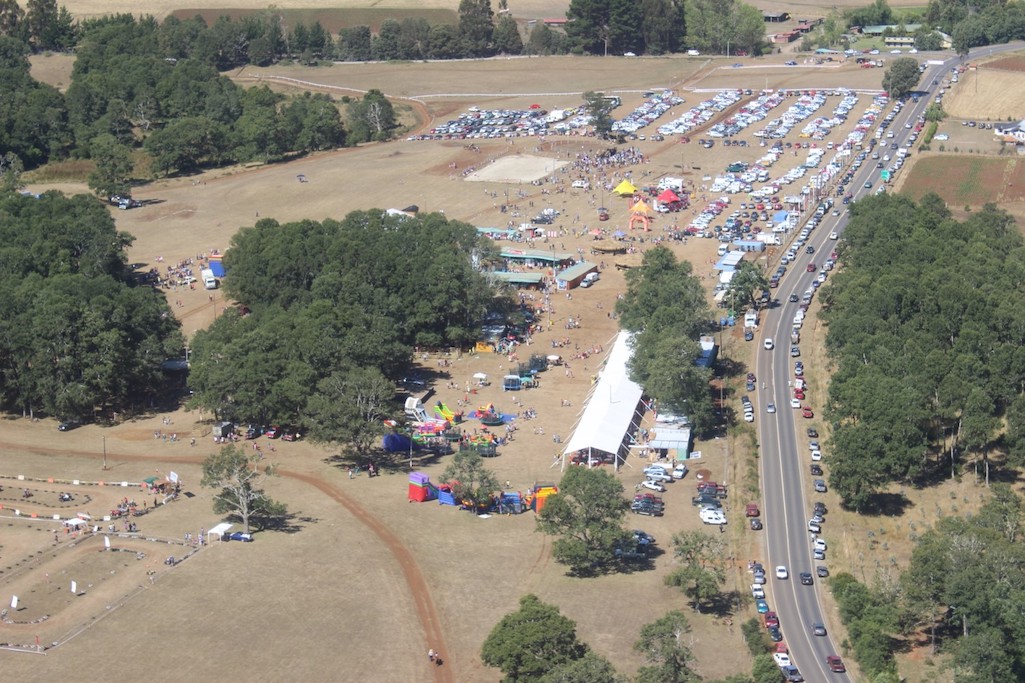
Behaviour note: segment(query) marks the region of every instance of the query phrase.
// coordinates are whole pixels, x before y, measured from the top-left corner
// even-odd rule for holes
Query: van
[[[589,287],[599,280],[600,276],[598,272],[591,272],[586,275],[583,279],[580,286],[585,288]]]
[[[720,244],[717,250],[717,256],[721,257],[725,256],[729,250],[729,246],[725,244]]]

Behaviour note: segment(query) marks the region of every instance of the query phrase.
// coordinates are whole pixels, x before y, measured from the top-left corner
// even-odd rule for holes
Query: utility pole
[[[107,456],[105,439],[105,435],[102,436],[103,452],[103,460],[102,471],[108,471],[107,460]]]

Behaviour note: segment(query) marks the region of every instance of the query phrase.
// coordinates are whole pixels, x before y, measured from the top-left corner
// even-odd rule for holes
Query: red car
[[[273,425],[265,430],[264,434],[267,438],[271,439],[275,439],[281,437],[281,429],[278,425]]]
[[[814,413],[810,407],[806,406],[802,408],[802,416],[805,418],[810,419],[814,417]]]
[[[831,672],[842,673],[847,671],[841,658],[835,655],[828,655],[825,659],[828,666]]]
[[[795,389],[794,392],[794,398],[799,399],[804,399],[805,395],[804,391],[799,389]]]
[[[760,512],[757,504],[753,503],[746,504],[746,517],[760,517]]]
[[[764,623],[766,628],[777,627],[779,626],[779,621],[778,617],[776,613],[771,611],[764,614]]]
[[[806,270],[807,272],[811,273],[815,272],[817,268],[815,263],[812,262],[807,265]]]

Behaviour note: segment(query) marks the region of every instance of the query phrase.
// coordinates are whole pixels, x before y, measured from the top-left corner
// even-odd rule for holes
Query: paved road
[[[807,242],[816,248],[813,255],[801,252],[774,293],[780,303],[764,312],[761,339],[772,338],[776,347],[771,351],[759,349],[756,363],[759,391],[758,425],[764,498],[763,505],[770,607],[776,611],[793,661],[807,681],[851,681],[847,674],[830,673],[824,657],[840,653],[832,637],[813,636],[812,625],[817,622],[830,626],[823,614],[818,594],[823,588],[817,576],[813,586],[800,585],[799,572],[814,572],[817,565],[828,566],[827,562],[813,561],[812,544],[807,528],[815,496],[809,468],[811,461],[806,428],[819,423],[819,419],[802,419],[800,411],[791,408],[794,359],[790,355],[790,336],[798,304],[787,302],[791,293],[802,296],[817,275],[805,270],[810,261],[820,266],[835,244],[829,237],[834,230],[842,234],[847,218],[839,199],[840,217],[827,213]],[[919,84],[924,93],[917,104],[909,101],[887,130],[894,132],[894,138],[883,137],[877,147],[880,154],[894,156],[893,142],[903,147],[911,131],[904,126],[915,121],[933,101],[939,87],[934,85],[960,61],[955,57],[941,64],[928,66]],[[847,187],[856,197],[867,196],[880,185],[880,173],[870,154]],[[1021,49],[1021,43],[976,49],[968,57],[974,59],[997,53]],[[778,565],[786,566],[791,577],[785,581],[774,578],[774,568]],[[818,411],[824,403],[824,396],[809,395],[810,402]],[[828,543],[832,531],[827,513],[822,536]],[[767,403],[775,404],[776,414],[767,414]],[[865,181],[872,181],[873,189],[865,188]]]

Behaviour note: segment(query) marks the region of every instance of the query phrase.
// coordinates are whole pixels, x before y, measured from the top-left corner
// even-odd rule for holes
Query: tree
[[[692,631],[686,616],[678,610],[672,610],[658,620],[642,627],[638,641],[633,648],[644,656],[649,665],[640,668],[636,679],[637,683],[686,683],[701,679],[690,667],[694,659],[693,654],[683,638]]]
[[[459,30],[465,50],[464,55],[468,57],[486,57],[494,54],[494,14],[492,10],[490,0],[460,0],[458,9],[459,23]]]
[[[505,616],[492,630],[482,645],[481,660],[487,665],[501,670],[505,675],[504,681],[511,683],[518,681],[541,680],[546,673],[559,669],[562,665],[581,659],[587,652],[586,646],[577,639],[575,622],[560,614],[558,607],[543,602],[533,594],[521,597],[519,609]]]
[[[583,94],[584,104],[584,108],[586,112],[591,119],[591,123],[597,135],[602,138],[608,138],[611,133],[613,120],[612,122],[611,112],[613,105],[612,101],[604,96],[604,93],[589,91]]]
[[[100,198],[105,200],[113,195],[130,196],[131,192],[131,176],[134,166],[131,156],[131,151],[126,145],[120,144],[113,135],[105,134],[94,139],[90,149],[92,158],[96,165],[96,169],[88,176],[88,185]]]
[[[899,57],[891,62],[882,80],[882,87],[895,99],[903,98],[915,88],[920,78],[920,74],[917,60],[910,57]]]
[[[741,261],[735,271],[734,275],[729,284],[728,297],[734,310],[739,310],[743,307],[750,308],[758,308],[760,304],[760,297],[763,292],[767,292],[769,288],[768,280],[758,266],[748,261]]]
[[[16,0],[0,0],[0,36],[15,36],[24,17],[24,12]]]
[[[239,520],[246,533],[250,533],[250,525],[254,524],[265,527],[283,519],[288,512],[285,506],[267,496],[260,486],[266,479],[275,473],[272,465],[260,465],[263,455],[259,452],[250,452],[241,445],[231,443],[203,461],[201,486],[220,490],[215,495],[213,509],[216,514],[225,514]]]
[[[696,610],[701,604],[718,596],[726,577],[724,561],[725,554],[725,543],[717,536],[712,536],[701,531],[675,533],[672,540],[674,558],[681,565],[665,577],[666,585],[680,587],[693,601]]]
[[[540,683],[626,683],[627,679],[618,674],[610,662],[592,651],[587,651],[582,657],[564,663],[554,667],[546,673],[539,679]]]
[[[472,451],[460,451],[455,454],[452,461],[445,469],[442,476],[445,482],[451,483],[455,495],[458,500],[469,502],[472,510],[487,509],[490,505],[495,492],[500,490],[500,485],[497,478],[493,472],[485,466],[483,457]]]
[[[783,679],[779,666],[776,663],[771,654],[763,651],[755,656],[752,668],[752,679],[753,683],[782,683]]]
[[[630,534],[621,527],[628,503],[623,496],[623,487],[619,480],[604,470],[581,467],[573,467],[564,474],[559,485],[559,493],[548,498],[537,520],[537,530],[544,534],[558,537],[553,546],[553,557],[560,563],[568,566],[571,573],[581,576],[613,568],[617,563],[616,548],[629,540]]]
[[[566,15],[568,21],[565,28],[567,36],[574,50],[597,55],[607,54],[610,24],[610,3],[604,0],[570,0]],[[585,92],[585,102],[587,97]]]
[[[370,89],[362,99],[349,105],[348,109],[349,139],[350,144],[372,141],[384,141],[389,139],[393,136],[396,125],[395,115],[393,107],[389,100],[379,90]]]
[[[8,152],[0,156],[0,192],[7,193],[13,192],[19,190],[22,186],[22,175],[24,167],[19,157],[14,152]]]
[[[516,21],[511,15],[505,14],[498,19],[495,25],[493,36],[495,50],[498,54],[513,55],[518,55],[523,53],[523,44]]]
[[[311,427],[310,436],[320,441],[346,443],[354,453],[362,455],[368,452],[373,442],[382,435],[382,420],[387,417],[394,391],[394,387],[377,368],[369,367],[339,369],[319,382],[307,406],[307,413]]]

